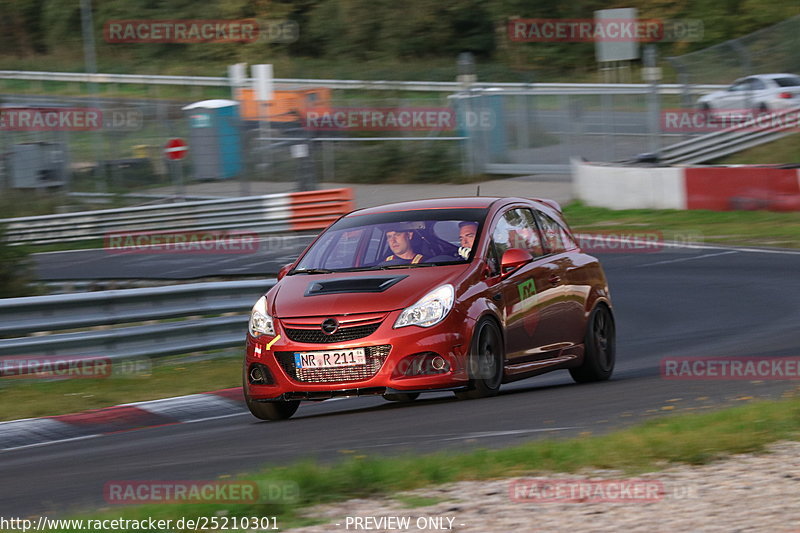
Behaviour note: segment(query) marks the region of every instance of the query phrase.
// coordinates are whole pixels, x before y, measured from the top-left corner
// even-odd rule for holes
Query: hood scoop
[[[312,296],[333,294],[340,293],[378,293],[383,292],[409,275],[398,275],[396,276],[383,276],[351,277],[336,279],[330,279],[310,282],[306,290],[304,296]]]

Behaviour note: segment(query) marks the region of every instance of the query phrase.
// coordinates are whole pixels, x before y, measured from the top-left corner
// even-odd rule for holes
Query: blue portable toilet
[[[223,99],[215,99],[197,102],[183,107],[189,120],[189,146],[196,180],[219,180],[230,179],[240,175],[243,168],[243,161],[239,107],[239,102]]]

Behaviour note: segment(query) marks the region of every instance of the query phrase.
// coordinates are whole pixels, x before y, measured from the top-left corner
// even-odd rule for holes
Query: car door
[[[533,255],[533,261],[505,275],[495,287],[495,300],[499,294],[505,327],[506,358],[511,364],[553,357],[561,348],[553,346],[559,343],[558,318],[556,308],[558,293],[558,265],[554,264],[542,246],[541,236],[531,209],[520,206],[508,209],[496,219],[491,232],[490,254],[494,256],[494,261],[498,264],[504,252],[510,248],[523,248]],[[495,275],[502,276],[498,269]]]
[[[749,83],[747,79],[741,79],[733,83],[728,89],[719,99],[718,108],[729,111],[734,110],[739,110],[744,109],[748,83]]]
[[[558,295],[552,307],[552,311],[557,318],[558,342],[567,347],[582,343],[585,331],[585,311],[589,288],[586,282],[587,277],[583,271],[588,268],[585,256],[577,254],[578,247],[571,235],[560,222],[543,212],[536,209],[536,219],[543,236],[543,245],[550,261],[554,266],[553,272],[558,278],[558,283],[554,285]]]

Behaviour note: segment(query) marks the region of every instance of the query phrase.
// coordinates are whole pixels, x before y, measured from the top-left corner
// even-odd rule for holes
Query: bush
[[[335,181],[354,183],[448,183],[470,181],[467,176],[462,175],[460,167],[460,147],[451,142],[408,142],[405,147],[396,142],[365,143],[361,146],[337,147],[335,159]]]

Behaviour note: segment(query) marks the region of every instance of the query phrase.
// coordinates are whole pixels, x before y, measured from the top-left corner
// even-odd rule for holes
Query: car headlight
[[[275,335],[274,323],[272,317],[266,312],[266,297],[262,296],[253,307],[251,313],[248,327],[250,335],[256,338],[265,335]]]
[[[452,285],[447,284],[439,287],[427,294],[417,302],[408,308],[404,309],[394,324],[394,328],[398,328],[413,325],[428,327],[435,325],[444,319],[452,308],[454,301],[454,289]]]

